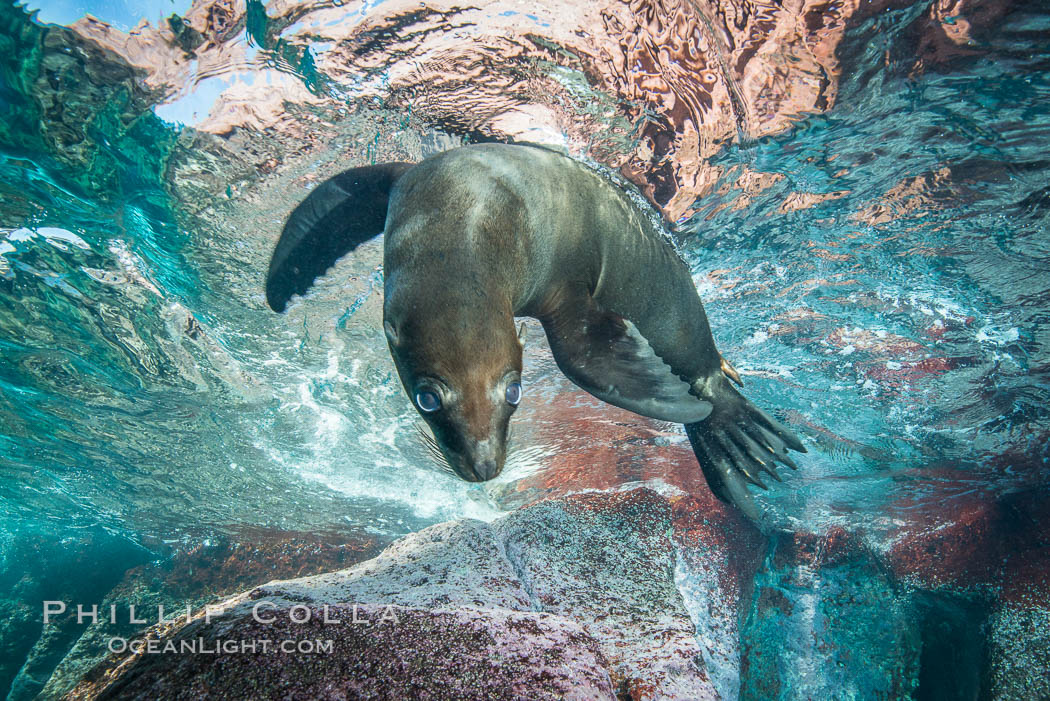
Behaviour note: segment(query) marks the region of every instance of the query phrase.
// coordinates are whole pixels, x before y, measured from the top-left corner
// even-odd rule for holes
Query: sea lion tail
[[[394,162],[347,170],[329,179],[313,190],[290,214],[272,256],[266,282],[266,301],[274,311],[283,312],[291,295],[304,293],[314,281],[339,259],[363,243],[383,233],[390,192],[399,177],[414,164]]]
[[[796,465],[787,454],[788,448],[800,452],[806,452],[806,448],[790,430],[744,397],[723,377],[718,376],[708,380],[700,391],[713,405],[713,410],[705,421],[685,425],[687,435],[710,488],[720,500],[736,505],[751,520],[758,520],[758,511],[746,487],[748,482],[767,489],[760,476],[763,471],[778,481],[782,480],[775,470],[776,460],[796,470]]]

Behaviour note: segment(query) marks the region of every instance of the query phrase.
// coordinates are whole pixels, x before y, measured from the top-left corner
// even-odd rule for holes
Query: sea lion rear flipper
[[[394,162],[351,169],[330,178],[315,189],[290,214],[272,256],[266,282],[267,303],[274,311],[283,312],[291,295],[304,293],[314,281],[340,258],[361,244],[381,234],[384,228],[390,191],[396,180],[414,164]]]
[[[765,489],[760,473],[765,472],[778,481],[782,478],[775,471],[775,461],[779,461],[794,469],[798,468],[787,454],[787,448],[806,453],[805,447],[791,431],[748,400],[729,384],[726,378],[720,374],[697,382],[700,394],[711,401],[713,408],[710,416],[702,422],[686,424],[686,431],[707,482],[713,493],[723,501],[734,504],[749,518],[757,519],[758,511],[746,487],[748,482]]]
[[[656,353],[634,324],[619,315],[600,311],[589,297],[586,301],[566,303],[557,315],[544,321],[544,327],[556,362],[564,374],[577,385],[603,401],[645,416],[678,423],[689,423],[703,420],[711,412],[712,404],[690,394],[690,384],[681,379]]]

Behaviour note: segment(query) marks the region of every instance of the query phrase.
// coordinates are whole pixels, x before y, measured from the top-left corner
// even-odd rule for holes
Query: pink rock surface
[[[271,623],[257,623],[249,613],[225,619],[221,625],[191,624],[164,642],[197,644],[202,649],[239,641],[295,641],[294,651],[197,653],[143,654],[126,660],[121,666],[85,680],[67,699],[121,699],[278,698],[293,700],[336,699],[608,699],[615,698],[604,660],[595,641],[571,621],[541,613],[494,610],[444,610],[396,608],[396,621],[379,622],[383,615],[392,613],[379,606],[358,607],[357,618],[371,620],[368,624],[345,623],[354,616],[351,606],[330,607],[328,616],[345,622],[325,625],[321,609],[314,609],[310,622],[294,623],[284,614]],[[330,643],[330,652],[298,652],[298,645],[317,648]]]
[[[585,494],[535,505],[517,512],[494,525],[504,542],[507,554],[529,591],[535,607],[575,619],[597,640],[623,690],[633,699],[681,698],[696,699],[720,698],[707,674],[689,615],[675,582],[675,559],[670,506],[666,499],[645,488],[622,493]]]
[[[577,495],[529,506],[491,524],[469,520],[440,524],[402,538],[372,560],[335,572],[265,584],[224,601],[210,616],[150,630],[156,644],[256,640],[332,641],[332,649],[322,654],[253,651],[212,654],[125,653],[100,666],[71,693],[70,698],[196,698],[203,694],[225,697],[340,698],[547,698],[720,699],[708,675],[692,621],[676,583],[676,544],[673,539],[672,508],[667,499],[646,488],[626,492]],[[359,617],[371,623],[353,623],[355,605]]]

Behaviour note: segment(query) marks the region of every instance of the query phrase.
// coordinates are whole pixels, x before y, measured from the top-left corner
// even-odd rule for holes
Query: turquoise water
[[[415,415],[400,389],[381,331],[379,246],[367,246],[285,316],[266,309],[261,285],[280,224],[313,178],[350,165],[424,155],[483,135],[384,95],[382,70],[352,84],[318,71],[314,59],[331,48],[321,29],[307,45],[294,24],[268,25],[261,4],[249,3],[247,19],[224,35],[248,57],[190,75],[174,92],[142,86],[124,60],[52,22],[72,24],[85,8],[52,6],[38,15],[6,2],[0,9],[0,578],[11,585],[10,611],[31,606],[68,569],[96,561],[83,586],[105,592],[128,566],[165,557],[174,547],[257,528],[306,533],[367,533],[386,538],[457,517],[492,518],[538,495],[534,486],[552,454],[587,441],[587,423],[574,424],[563,442],[529,429],[542,418],[526,405],[516,418],[518,455],[495,483],[470,486],[435,468],[414,433]],[[798,114],[790,127],[759,138],[742,133],[713,155],[717,181],[676,221],[675,236],[691,267],[723,354],[744,374],[749,398],[776,413],[803,436],[811,452],[784,484],[756,497],[771,526],[819,530],[835,525],[886,534],[916,510],[1043,485],[1048,469],[1050,262],[1050,24],[1034,3],[1017,5],[992,27],[973,32],[971,53],[916,71],[913,7],[884,12],[852,27],[837,51],[843,75],[833,107]],[[285,86],[290,80],[304,97],[272,125],[207,131],[210,105],[230,86]],[[526,403],[544,401],[570,390],[538,341],[525,357]],[[155,13],[86,8],[125,31],[139,17],[187,10],[161,3]],[[13,643],[5,679],[12,679],[27,651]],[[340,102],[342,111],[309,102],[310,95]],[[595,109],[611,130],[624,120]],[[566,72],[562,83],[587,82]],[[765,173],[761,188],[747,177]]]

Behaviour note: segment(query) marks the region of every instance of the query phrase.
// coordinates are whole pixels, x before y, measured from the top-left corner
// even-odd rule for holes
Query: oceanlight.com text
[[[138,655],[147,654],[330,654],[333,649],[333,640],[292,639],[276,640],[267,639],[241,640],[228,639],[224,640],[199,638],[178,640],[140,639],[129,640],[121,637],[114,637],[109,640],[107,647],[110,652],[118,654],[129,652]]]

